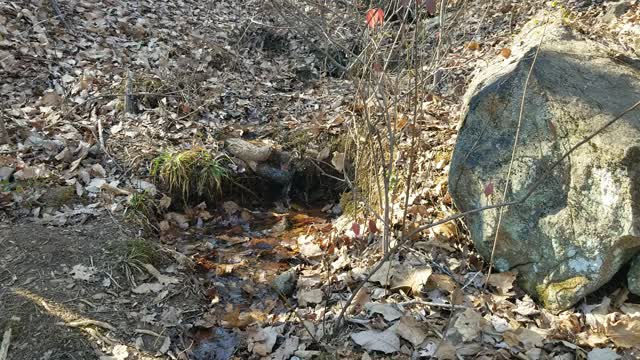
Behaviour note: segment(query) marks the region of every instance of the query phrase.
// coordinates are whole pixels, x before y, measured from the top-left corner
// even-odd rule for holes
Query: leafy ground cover
[[[353,17],[337,5],[321,17],[322,4],[245,1],[21,1],[0,4],[1,115],[9,138],[0,148],[0,324],[9,359],[103,359],[356,358],[505,358],[594,359],[637,358],[640,329],[638,303],[619,280],[568,312],[549,314],[514,285],[515,273],[487,274],[488,265],[474,253],[463,222],[449,222],[418,233],[385,259],[380,249],[384,238],[397,245],[402,233],[456,213],[447,192],[447,173],[466,84],[489,56],[509,59],[510,38],[541,8],[587,36],[637,49],[638,4],[619,10],[616,4],[593,2],[542,3],[450,1],[445,12],[425,1],[425,29],[391,22],[388,11],[364,4]],[[387,202],[378,192],[380,161],[370,147],[378,137],[357,127],[389,109],[365,94],[364,74],[388,73],[399,87],[387,90],[401,100],[394,110],[395,153],[386,160],[413,177],[389,176]],[[358,51],[347,44],[368,44],[371,38],[388,47],[390,35],[399,33],[426,57],[438,52],[437,69],[418,80],[400,55],[392,68],[374,61],[357,63],[357,54],[376,56],[370,46]],[[229,151],[228,140],[239,138],[279,155],[268,163],[241,161]],[[388,204],[387,226],[375,216],[375,209]],[[288,181],[272,184],[281,174]],[[446,19],[442,32],[435,25]]]

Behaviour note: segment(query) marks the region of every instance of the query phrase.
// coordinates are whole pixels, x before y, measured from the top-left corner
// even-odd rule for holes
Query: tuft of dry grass
[[[151,175],[157,177],[162,183],[166,185],[172,194],[181,197],[185,202],[193,197],[200,198],[210,198],[222,192],[222,186],[225,180],[229,179],[229,173],[222,163],[222,156],[215,156],[205,149],[201,148],[195,148],[189,150],[178,152],[165,151],[153,160],[151,168]]]

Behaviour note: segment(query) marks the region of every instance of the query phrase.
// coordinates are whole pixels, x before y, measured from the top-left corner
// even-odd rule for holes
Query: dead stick
[[[163,336],[151,330],[143,329],[135,329],[134,332],[139,334],[143,334],[156,337],[157,338],[159,338]]]
[[[7,132],[6,127],[4,116],[3,117],[1,113],[0,116],[0,145],[9,143],[9,137]]]
[[[439,303],[417,300],[409,300],[411,301],[402,302],[397,304],[404,306],[413,305],[422,305],[434,307],[449,308],[465,310],[467,307],[463,305],[459,305],[443,303]]]
[[[70,327],[81,327],[90,326],[92,325],[104,328],[111,331],[116,331],[116,328],[108,323],[96,320],[88,319],[80,319],[82,320],[78,320],[63,324]]]
[[[130,114],[134,114],[136,110],[135,97],[133,94],[133,76],[131,70],[127,70],[127,77],[125,85],[124,102],[124,109],[125,113]]]
[[[97,116],[97,124],[98,138],[100,146],[100,149],[104,152],[106,152],[106,149],[103,134],[103,129],[102,122],[99,116]]]

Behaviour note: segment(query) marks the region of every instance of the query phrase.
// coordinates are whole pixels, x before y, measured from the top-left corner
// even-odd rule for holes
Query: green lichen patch
[[[572,305],[581,294],[589,281],[585,276],[577,276],[562,281],[550,283],[546,285],[538,285],[536,289],[539,297],[547,309],[554,311],[561,311]]]

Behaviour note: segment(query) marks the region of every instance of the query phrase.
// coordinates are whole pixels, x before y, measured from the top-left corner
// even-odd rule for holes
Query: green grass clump
[[[128,199],[127,208],[125,213],[128,219],[132,221],[138,226],[142,227],[142,229],[151,233],[157,231],[157,227],[153,224],[157,224],[159,215],[161,214],[161,210],[157,202],[147,191],[143,191],[143,192],[131,194]]]
[[[223,182],[229,178],[229,174],[222,161],[221,156],[215,156],[205,149],[199,148],[178,152],[165,152],[153,160],[151,168],[151,175],[159,178],[168,188],[171,193],[179,196],[185,201],[193,198],[194,196],[198,198],[209,197],[216,194],[221,194]]]
[[[157,203],[147,191],[137,193],[133,193],[128,199],[128,208],[142,214],[147,217],[155,215],[157,208]]]
[[[133,238],[135,239],[128,240],[125,244],[126,252],[125,257],[127,262],[145,264],[145,263],[154,264],[158,262],[161,257],[157,248],[151,243],[147,240],[140,238]]]

